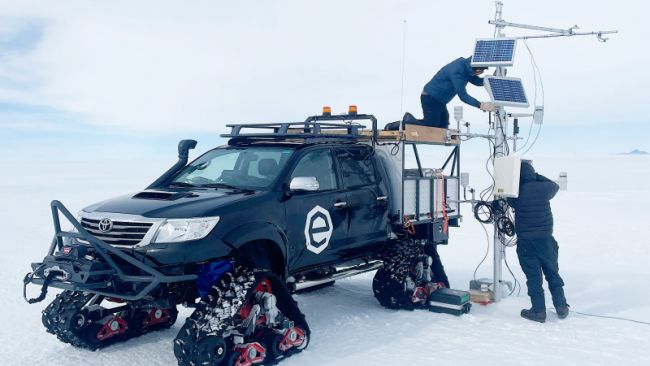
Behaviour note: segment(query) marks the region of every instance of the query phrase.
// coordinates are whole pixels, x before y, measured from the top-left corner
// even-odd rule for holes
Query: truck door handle
[[[343,208],[347,206],[347,202],[343,201],[339,201],[339,202],[334,203],[334,207],[339,208]]]
[[[378,201],[385,201],[387,200],[387,196],[379,196],[375,199]]]

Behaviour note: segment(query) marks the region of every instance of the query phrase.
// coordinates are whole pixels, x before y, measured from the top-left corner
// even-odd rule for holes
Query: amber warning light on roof
[[[324,116],[331,116],[331,107],[329,106],[324,106],[322,110],[323,117]]]
[[[352,115],[356,115],[357,113],[357,106],[355,105],[350,105],[348,109],[348,114]]]

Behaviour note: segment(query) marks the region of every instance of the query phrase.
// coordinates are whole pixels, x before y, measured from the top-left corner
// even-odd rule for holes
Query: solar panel
[[[473,67],[484,66],[482,67],[497,66],[513,66],[516,43],[516,39],[512,38],[500,38],[498,39],[477,39],[476,42],[471,64]]]
[[[522,82],[520,78],[486,76],[484,79],[484,84],[493,103],[498,106],[505,106],[522,107],[527,108],[529,105]]]

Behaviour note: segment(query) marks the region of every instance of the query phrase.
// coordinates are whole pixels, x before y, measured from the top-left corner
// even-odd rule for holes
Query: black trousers
[[[440,257],[437,250],[437,245],[430,243],[425,246],[425,253],[432,257],[432,263],[431,267],[433,274],[434,282],[439,282],[444,283],[447,288],[450,288],[450,284]]]
[[[424,125],[432,127],[443,128],[447,129],[449,126],[449,113],[447,109],[446,105],[439,102],[429,95],[425,94],[421,94],[421,102],[424,116],[423,121]]]
[[[548,237],[539,239],[518,239],[517,252],[521,267],[526,276],[527,280],[528,295],[530,295],[533,311],[540,312],[546,310],[544,294],[542,274],[546,278],[555,308],[566,306],[566,300],[563,288],[564,283],[559,274],[558,255],[558,244],[552,235]]]

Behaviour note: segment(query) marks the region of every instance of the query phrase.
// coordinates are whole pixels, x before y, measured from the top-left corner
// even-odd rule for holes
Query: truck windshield
[[[169,185],[185,187],[203,187],[247,189],[264,189],[269,187],[275,180],[294,150],[289,148],[273,147],[244,147],[240,148],[229,148],[217,149],[210,151],[191,163],[180,172]]]

